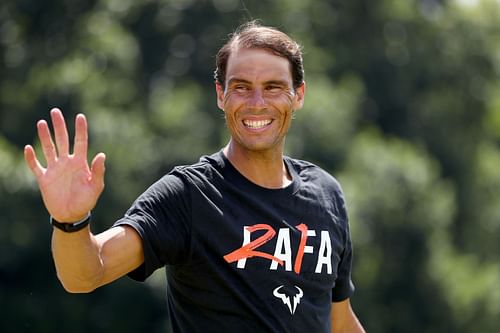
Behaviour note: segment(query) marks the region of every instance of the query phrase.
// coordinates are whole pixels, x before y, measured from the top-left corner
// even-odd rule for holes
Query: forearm
[[[357,318],[353,313],[353,316],[347,320],[342,328],[332,327],[332,333],[364,333],[366,332]]]
[[[332,309],[331,318],[332,322],[331,329],[332,333],[365,333],[364,329],[354,312],[350,304],[349,298],[347,300],[340,302],[332,303]]]
[[[100,253],[100,249],[95,237],[90,231],[88,226],[80,231],[72,233],[67,233],[55,228],[52,235],[52,252],[56,268],[57,275],[63,286],[68,292],[77,293],[82,293],[91,292],[99,286],[103,276],[104,272],[102,259]]]

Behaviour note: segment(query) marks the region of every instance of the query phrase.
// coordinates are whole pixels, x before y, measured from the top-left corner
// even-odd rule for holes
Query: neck
[[[292,179],[285,165],[283,158],[283,151],[278,151],[273,150],[269,151],[253,151],[237,149],[231,141],[224,149],[223,151],[225,155],[231,163],[241,174],[252,182],[262,187],[274,189],[283,188],[289,185]]]

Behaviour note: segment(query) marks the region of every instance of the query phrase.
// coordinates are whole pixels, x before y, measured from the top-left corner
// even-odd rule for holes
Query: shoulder
[[[347,216],[345,198],[341,185],[337,179],[327,171],[315,164],[304,160],[292,159],[287,157],[287,162],[294,170],[300,179],[300,190],[303,195],[317,199],[319,204],[333,207],[332,208],[341,219],[347,222]]]
[[[203,156],[195,163],[187,165],[182,165],[176,166],[169,172],[152,185],[149,191],[164,193],[182,192],[193,186],[199,187],[215,182],[220,176],[221,165],[220,156],[217,154]]]
[[[141,201],[158,201],[162,202],[170,200],[174,198],[188,198],[193,188],[205,187],[213,182],[218,172],[218,163],[216,154],[208,156],[202,156],[198,162],[188,165],[182,165],[176,166],[169,172],[156,181],[145,190],[138,199]]]
[[[214,154],[201,156],[198,162],[188,165],[183,165],[174,167],[172,171],[167,174],[164,178],[168,180],[173,177],[176,177],[185,181],[190,182],[206,181],[217,177],[220,173],[221,168],[223,164],[219,152]]]
[[[318,186],[331,188],[329,189],[334,191],[342,193],[342,190],[339,181],[331,174],[325,170],[321,167],[311,162],[303,160],[291,158],[285,155],[285,160],[288,165],[292,167],[303,183],[310,184],[314,184]]]

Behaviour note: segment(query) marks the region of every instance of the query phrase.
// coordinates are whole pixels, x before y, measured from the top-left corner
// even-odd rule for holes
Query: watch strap
[[[56,221],[51,215],[50,220],[50,224],[55,227],[65,232],[69,233],[76,232],[84,228],[90,223],[91,219],[91,212],[87,212],[89,213],[84,218],[79,221],[71,223],[64,223]]]

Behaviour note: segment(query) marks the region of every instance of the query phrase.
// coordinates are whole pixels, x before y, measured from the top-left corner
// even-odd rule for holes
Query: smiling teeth
[[[259,120],[255,121],[249,120],[245,120],[244,123],[245,126],[253,129],[257,129],[262,128],[268,125],[273,121],[269,120]]]

